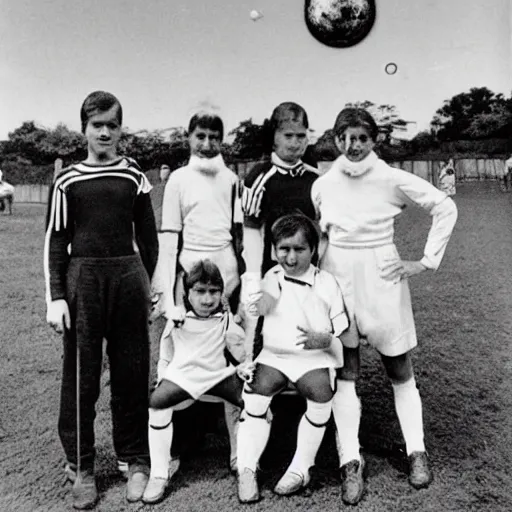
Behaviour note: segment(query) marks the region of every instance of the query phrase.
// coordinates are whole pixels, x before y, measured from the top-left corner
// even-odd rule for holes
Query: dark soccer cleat
[[[341,467],[342,489],[342,499],[344,503],[351,505],[356,505],[361,500],[364,490],[364,476],[363,474],[365,466],[365,462],[363,456],[361,455],[359,460],[354,459],[345,464]]]
[[[126,488],[126,497],[128,502],[136,502],[141,500],[149,479],[149,468],[146,466],[135,464],[129,467]]]
[[[409,482],[414,488],[418,489],[427,488],[433,480],[433,476],[428,464],[428,460],[426,452],[422,451],[415,451],[410,454],[408,458],[409,460],[410,471],[409,476]]]
[[[94,474],[92,470],[84,470],[77,474],[72,488],[73,502],[73,507],[78,510],[85,510],[94,508],[99,498],[99,497]]]

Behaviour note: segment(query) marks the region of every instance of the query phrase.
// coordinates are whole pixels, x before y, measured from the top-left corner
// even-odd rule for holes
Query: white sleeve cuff
[[[430,270],[437,270],[437,267],[434,265],[432,263],[425,255],[420,261],[421,264],[426,268]]]

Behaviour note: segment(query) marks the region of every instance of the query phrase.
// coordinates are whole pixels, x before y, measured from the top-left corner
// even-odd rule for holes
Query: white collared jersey
[[[302,352],[304,348],[296,345],[301,335],[298,326],[318,332],[330,332],[337,337],[350,326],[341,289],[335,277],[329,273],[311,265],[306,273],[298,278],[287,276],[280,265],[276,265],[266,273],[263,282],[263,289],[275,297],[277,289],[279,295],[275,307],[264,317],[263,330],[264,348],[275,353],[282,354]]]

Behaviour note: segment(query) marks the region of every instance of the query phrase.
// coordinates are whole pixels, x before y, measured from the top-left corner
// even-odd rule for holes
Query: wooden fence
[[[46,185],[39,184],[37,185],[16,185],[14,193],[14,201],[18,203],[47,203],[48,199],[49,192],[50,186]]]
[[[505,160],[501,159],[454,159],[454,164],[457,181],[490,180],[496,180],[502,176],[505,168]],[[427,180],[436,185],[439,172],[445,162],[436,160],[428,161],[414,161],[390,162],[391,165],[415,174]],[[49,191],[49,185],[15,185],[15,202],[24,203],[47,203]],[[233,162],[230,166],[242,180],[258,162],[254,161]],[[321,174],[327,171],[333,162],[319,162],[318,167]],[[158,171],[148,171],[147,176],[153,184],[158,182]]]
[[[501,159],[476,159],[453,159],[457,181],[488,180],[495,180],[502,176],[505,168],[505,160]],[[448,162],[439,160],[430,160],[428,161],[414,161],[388,162],[392,166],[397,167],[417,175],[427,180],[436,185],[440,170]],[[231,165],[236,174],[243,179],[246,175],[254,166],[258,162],[238,162]],[[329,161],[318,162],[318,168],[321,174],[325,173],[333,163]]]

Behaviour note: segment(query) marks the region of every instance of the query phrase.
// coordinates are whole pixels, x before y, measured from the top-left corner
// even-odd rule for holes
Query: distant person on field
[[[408,279],[428,269],[435,270],[439,267],[457,218],[457,208],[452,199],[425,180],[413,174],[389,166],[373,152],[379,129],[373,117],[364,109],[346,108],[338,114],[334,127],[335,143],[342,154],[327,172],[313,184],[312,198],[316,208],[321,229],[328,239],[328,246],[318,266],[338,277],[350,318],[350,331],[341,335],[344,346],[344,367],[337,374],[337,388],[333,402],[333,413],[339,439],[343,502],[356,505],[363,495],[365,462],[360,452],[359,433],[361,406],[356,391],[356,380],[360,371],[359,339],[363,338],[378,351],[392,386],[396,411],[405,441],[409,465],[409,483],[416,488],[428,487],[432,480],[424,440],[422,402],[416,383],[410,353],[417,343]],[[432,216],[432,224],[421,261],[402,261],[394,243],[394,220],[410,200]]]
[[[14,198],[14,187],[5,181],[3,179],[3,173],[0,169],[0,210],[1,212],[5,211],[6,206],[6,202],[9,208],[9,214],[12,214],[12,205]]]
[[[503,189],[506,191],[512,189],[512,156],[504,162],[504,167],[502,181]]]
[[[456,193],[456,181],[455,170],[454,166],[453,159],[450,159],[447,164],[443,166],[439,174],[438,181],[438,188],[449,196],[454,196]]]
[[[148,179],[133,159],[117,155],[117,148],[121,134],[122,108],[118,99],[108,92],[96,91],[87,96],[80,111],[82,129],[89,147],[86,161],[65,168],[55,180],[50,193],[44,251],[44,269],[46,286],[47,322],[59,333],[64,333],[64,347],[60,410],[58,427],[60,437],[67,459],[65,472],[73,484],[73,506],[77,509],[91,509],[99,499],[95,476],[95,408],[100,392],[104,337],[110,365],[110,380],[114,446],[118,459],[128,464],[127,501],[134,502],[141,499],[149,476],[149,454],[147,434],[149,379],[149,324],[150,282],[158,257],[158,241]],[[81,443],[77,448],[77,368],[79,377],[80,422],[78,426]]]

